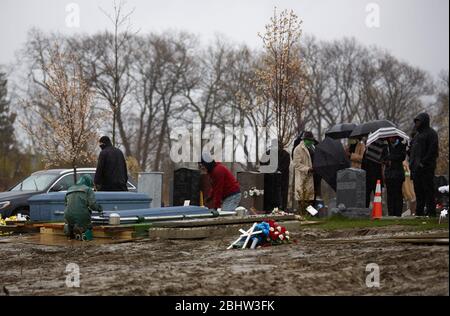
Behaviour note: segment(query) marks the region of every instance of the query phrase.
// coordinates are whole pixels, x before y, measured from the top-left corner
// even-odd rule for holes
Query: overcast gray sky
[[[133,27],[143,33],[150,31],[162,31],[170,29],[189,31],[199,35],[205,43],[217,33],[225,35],[228,39],[240,43],[245,43],[254,48],[260,47],[261,43],[256,33],[264,31],[264,26],[269,20],[275,5],[280,9],[293,9],[303,21],[304,32],[325,40],[347,37],[354,37],[365,44],[378,46],[386,49],[398,57],[424,69],[435,75],[441,70],[449,68],[449,0],[260,0],[127,0],[126,8],[136,8],[132,18]],[[0,0],[0,64],[6,64],[14,61],[14,53],[25,42],[27,31],[34,26],[46,31],[58,31],[62,33],[72,34],[76,32],[91,33],[110,28],[109,22],[99,8],[112,10],[112,0]],[[66,23],[67,14],[66,6],[71,3],[76,3],[80,10],[80,24],[78,28],[69,28]],[[367,6],[370,2],[379,6],[379,27],[369,28],[366,23],[367,16],[373,17],[375,13],[372,8],[366,13]]]

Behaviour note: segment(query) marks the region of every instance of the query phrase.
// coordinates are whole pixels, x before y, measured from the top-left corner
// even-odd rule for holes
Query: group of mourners
[[[352,168],[366,170],[366,207],[370,206],[371,194],[375,193],[377,181],[380,180],[387,190],[388,215],[401,217],[403,209],[403,197],[410,203],[409,207],[414,213],[414,204],[416,200],[415,215],[422,216],[436,216],[434,177],[438,152],[438,135],[430,126],[430,116],[426,113],[421,113],[414,120],[415,128],[409,144],[401,137],[389,137],[379,149],[379,157],[374,160],[372,151],[366,146],[367,136],[348,140],[346,151]],[[75,186],[70,187],[66,195],[65,228],[66,234],[71,237],[91,230],[91,211],[102,211],[101,206],[96,203],[93,189],[100,191],[126,191],[128,178],[124,155],[119,149],[114,147],[107,136],[102,136],[98,142],[101,148],[94,181],[88,176],[82,176]],[[295,139],[291,155],[284,148],[278,151],[278,170],[281,174],[281,194],[280,209],[287,210],[289,183],[289,169],[292,157],[295,178],[294,193],[299,209],[305,209],[307,205],[314,205],[317,197],[321,195],[321,178],[313,168],[315,149],[318,142],[310,131],[304,131]],[[211,191],[208,195],[212,208],[233,211],[239,206],[241,198],[240,184],[230,170],[223,164],[215,161],[209,156],[203,156],[198,166],[207,173],[211,181]]]
[[[367,135],[356,138],[349,138],[346,151],[351,164],[351,168],[362,169],[366,171],[366,207],[370,206],[371,196],[376,190],[377,181],[380,180],[382,186],[386,186],[388,211],[388,216],[401,216],[403,212],[403,203],[404,197],[413,215],[436,217],[436,206],[434,181],[436,165],[438,154],[438,137],[436,132],[430,125],[430,116],[426,113],[421,113],[414,120],[414,127],[409,144],[402,137],[389,137],[379,144],[372,145],[370,149],[366,147]],[[294,143],[293,156],[295,175],[295,193],[296,199],[301,205],[312,204],[320,193],[320,176],[315,173],[313,167],[315,145],[318,144],[311,132],[303,132]],[[378,145],[379,148],[372,149]]]
[[[375,192],[378,179],[387,189],[388,216],[401,216],[403,212],[403,202],[405,198],[413,215],[422,216],[427,215],[432,217],[436,216],[436,208],[434,184],[434,180],[438,150],[438,135],[430,125],[430,116],[426,113],[421,113],[414,120],[414,129],[409,142],[400,137],[390,137],[368,147],[366,145],[368,135],[349,139],[346,151],[352,168],[365,170],[366,176],[366,207],[370,207],[371,197]],[[287,205],[289,186],[289,167],[291,163],[291,157],[294,170],[294,196],[297,208],[303,210],[309,205],[314,205],[321,194],[321,177],[313,168],[317,141],[311,131],[304,131],[295,139],[291,156],[284,149],[278,150],[278,170],[281,174],[281,195],[280,208],[287,211]],[[230,171],[223,165],[213,160],[206,162],[203,158],[201,164],[210,176],[212,189],[210,194],[214,202],[212,206],[226,210],[234,210],[239,204],[241,197],[239,183]]]

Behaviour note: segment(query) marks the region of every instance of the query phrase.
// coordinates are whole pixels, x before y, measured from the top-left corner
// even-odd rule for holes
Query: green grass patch
[[[414,230],[428,230],[441,228],[442,229],[448,228],[448,222],[439,223],[437,218],[422,218],[400,219],[383,219],[379,220],[363,219],[352,219],[341,216],[335,216],[323,219],[311,218],[307,220],[319,221],[318,225],[307,226],[310,228],[315,228],[329,230],[350,229],[383,227],[392,226],[407,226]]]

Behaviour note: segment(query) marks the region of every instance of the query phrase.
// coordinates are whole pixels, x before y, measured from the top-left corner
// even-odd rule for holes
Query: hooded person
[[[427,215],[432,216],[436,216],[435,194],[434,187],[434,179],[437,159],[439,150],[438,143],[438,136],[435,130],[430,127],[430,116],[426,113],[420,113],[414,120],[415,128],[417,132],[411,142],[411,146],[409,156],[409,161],[411,173],[411,178],[413,181],[417,204],[416,209],[416,215],[421,216],[425,215],[425,205],[427,209]]]
[[[234,211],[239,205],[241,197],[240,186],[238,182],[231,172],[222,164],[213,160],[211,156],[207,154],[202,154],[200,165],[205,168],[211,181],[211,190],[209,196],[212,200],[214,209],[221,208],[222,211]]]
[[[295,198],[299,203],[300,210],[302,213],[308,203],[313,203],[315,196],[314,186],[313,167],[311,155],[308,146],[313,146],[315,142],[311,132],[305,132],[302,139],[299,144],[295,147],[293,155],[293,162],[295,173],[295,184],[294,186]]]
[[[92,230],[91,215],[92,211],[97,211],[101,213],[102,209],[101,205],[97,204],[93,190],[93,182],[90,176],[86,175],[83,175],[76,184],[70,187],[67,192],[65,198],[65,204],[64,217],[65,219],[64,232],[66,236],[73,238],[78,235],[80,236],[85,235],[87,240],[92,239]]]
[[[109,137],[104,136],[99,139],[100,148],[102,149],[99,155],[98,160],[94,181],[96,189],[99,191],[127,191],[127,183],[128,179],[126,162],[123,154],[121,150],[113,146]]]

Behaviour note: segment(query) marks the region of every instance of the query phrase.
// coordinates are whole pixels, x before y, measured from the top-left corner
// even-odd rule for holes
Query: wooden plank
[[[172,239],[201,239],[213,237],[241,236],[240,235],[239,229],[248,229],[250,226],[244,226],[241,224],[235,224],[233,225],[218,225],[214,226],[192,227],[151,227],[148,232],[148,236],[151,238]],[[301,227],[300,221],[289,221],[283,223],[287,230],[291,232],[298,231]],[[242,236],[238,238],[240,240]]]
[[[152,223],[152,227],[162,227],[166,228],[173,227],[171,228],[194,227],[213,226],[220,225],[245,224],[264,221],[262,220],[267,219],[272,219],[279,222],[289,221],[296,220],[295,215],[257,215],[259,216],[237,217],[217,218],[211,219],[207,219],[185,220],[178,221],[156,222]]]
[[[39,228],[34,227],[30,225],[6,225],[4,226],[0,226],[0,232],[4,232],[21,233],[35,233],[39,232]]]
[[[93,228],[93,235],[94,239],[97,238],[103,238],[124,239],[129,240],[138,237],[133,226],[124,227],[118,226],[98,226]],[[59,224],[52,223],[48,224],[40,224],[40,234],[47,235],[64,236],[63,227],[64,229],[64,224]]]
[[[426,238],[420,239],[416,238],[418,239],[395,239],[396,242],[405,243],[409,243],[421,245],[449,245],[449,239],[447,238],[442,238],[438,239],[432,238]]]

